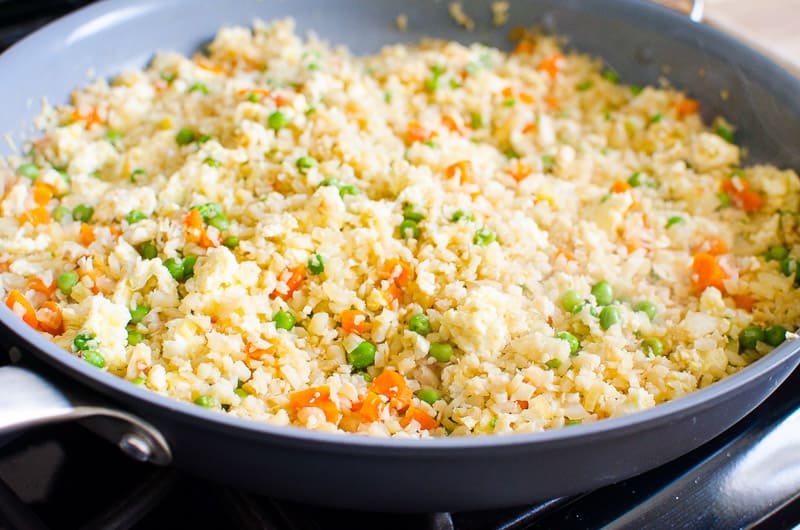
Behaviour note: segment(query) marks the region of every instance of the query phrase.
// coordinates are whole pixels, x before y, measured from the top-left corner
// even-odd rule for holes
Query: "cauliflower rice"
[[[238,416],[284,425],[385,436],[419,437],[536,431],[632,413],[695,391],[733,373],[774,348],[800,321],[794,256],[800,256],[797,217],[800,181],[795,173],[768,166],[741,167],[742,150],[732,142],[732,127],[719,119],[711,129],[702,123],[695,101],[674,90],[624,86],[594,58],[560,51],[556,39],[527,36],[510,55],[478,44],[426,41],[416,47],[388,46],[375,56],[353,57],[345,50],[295,36],[291,21],[221,29],[204,57],[158,53],[147,70],[128,72],[74,92],[71,105],[44,110],[45,135],[32,143],[29,155],[1,161],[0,276],[8,307],[54,342],[98,367],[159,393]]]

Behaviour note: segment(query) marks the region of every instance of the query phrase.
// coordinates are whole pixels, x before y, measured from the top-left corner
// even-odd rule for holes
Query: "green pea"
[[[416,396],[421,400],[431,405],[438,401],[442,399],[440,392],[434,389],[430,388],[421,389],[416,392]]]
[[[135,308],[130,311],[131,317],[130,322],[134,324],[140,323],[149,313],[151,309],[150,307],[144,304],[138,304]]]
[[[223,215],[223,213],[221,205],[215,202],[206,203],[192,206],[189,210],[197,210],[200,214],[204,221],[208,223],[214,218]]]
[[[497,237],[495,232],[487,228],[483,227],[478,229],[474,234],[473,239],[473,244],[480,246],[487,246],[492,243],[496,241]]]
[[[765,334],[761,327],[754,325],[749,325],[740,332],[739,339],[740,348],[745,349],[755,349],[758,343],[765,340]]]
[[[764,332],[764,342],[773,347],[777,347],[785,341],[786,337],[787,330],[783,326],[777,325],[771,325],[767,326]]]
[[[302,156],[296,160],[296,167],[303,173],[317,165],[317,161],[313,158],[309,156]]]
[[[607,306],[602,309],[599,315],[600,324],[603,329],[607,330],[613,326],[613,325],[620,324],[622,320],[621,315],[618,309],[614,306]]]
[[[629,178],[627,182],[633,187],[639,187],[643,185],[643,180],[642,173],[637,171],[632,174]]]
[[[102,368],[106,366],[106,361],[102,354],[94,350],[86,350],[82,352],[83,360],[98,368]]]
[[[602,77],[608,81],[616,85],[619,81],[619,76],[615,71],[611,70],[606,70],[602,72]]]
[[[360,194],[360,191],[358,187],[351,185],[344,185],[339,188],[340,197],[344,198],[347,194],[353,196]]]
[[[143,259],[155,259],[158,255],[158,250],[155,244],[151,241],[147,241],[139,245],[138,250]]]
[[[656,304],[648,300],[644,300],[639,302],[634,306],[634,310],[646,313],[651,322],[655,317],[657,313],[657,308]]]
[[[781,261],[780,266],[780,270],[783,274],[783,275],[788,277],[796,273],[798,269],[797,265],[797,261],[792,257],[788,257]]]
[[[458,210],[453,214],[451,218],[451,222],[457,222],[462,219],[469,221],[474,221],[475,219],[474,215],[470,212],[462,210]]]
[[[224,214],[220,214],[210,219],[208,222],[209,225],[214,227],[221,231],[227,230],[230,226],[230,219],[226,216]]]
[[[221,162],[215,159],[209,157],[209,158],[204,159],[203,164],[210,167],[214,168],[218,168],[221,166]]]
[[[132,346],[136,346],[137,344],[141,343],[144,338],[143,334],[137,330],[131,329],[128,330],[127,341],[128,345]]]
[[[365,341],[362,342],[347,354],[347,359],[354,369],[361,370],[373,365],[375,360],[376,348],[372,343]]]
[[[644,353],[649,357],[662,356],[663,354],[664,348],[663,344],[661,340],[657,338],[647,338],[642,341],[641,346]]]
[[[597,304],[601,306],[606,306],[612,303],[614,298],[613,288],[607,281],[603,280],[592,286],[591,294],[595,297]]]
[[[732,130],[726,126],[722,125],[715,128],[715,133],[729,143],[733,144],[735,141],[734,135]]]
[[[659,113],[656,114],[650,117],[650,123],[659,123],[663,118],[663,114]]]
[[[273,321],[277,329],[281,329],[289,331],[294,327],[296,322],[294,317],[291,313],[281,310],[279,310],[273,317]]]
[[[91,219],[95,209],[91,206],[83,204],[80,204],[74,208],[72,212],[72,216],[74,220],[88,223]]]
[[[502,105],[508,107],[513,107],[516,103],[516,98],[509,98],[502,101]]]
[[[581,91],[581,92],[586,91],[592,88],[593,84],[594,83],[590,80],[586,80],[579,83],[575,86],[576,90]]]
[[[142,377],[136,377],[130,381],[132,383],[136,385],[145,385],[147,381],[146,378]]]
[[[636,85],[631,85],[629,88],[633,96],[637,96],[642,93],[644,89],[643,87]]]
[[[556,334],[555,337],[565,341],[569,344],[570,348],[570,356],[576,356],[580,348],[580,343],[579,339],[572,334],[566,331],[563,331]]]
[[[193,255],[189,255],[184,257],[182,262],[183,274],[183,279],[188,279],[192,277],[194,273],[194,269],[198,256]]]
[[[556,369],[560,367],[562,363],[560,359],[556,358],[553,358],[549,360],[544,364],[549,368],[554,369]]]
[[[181,128],[176,135],[175,140],[178,145],[184,146],[190,144],[195,141],[196,133],[192,129],[188,128]]]
[[[773,246],[767,251],[766,258],[767,261],[773,261],[771,260],[781,261],[785,259],[789,256],[789,251],[786,247],[782,246]]]
[[[58,222],[60,222],[65,219],[68,215],[71,216],[71,211],[67,208],[63,206],[59,206],[54,209],[52,214],[54,219]]]
[[[39,166],[33,163],[26,163],[19,166],[16,171],[18,174],[31,180],[35,180],[38,178],[40,170]]]
[[[134,169],[131,173],[129,178],[132,183],[136,182],[138,176],[145,176],[147,173],[144,169],[140,168]]]
[[[406,219],[400,223],[399,227],[399,231],[400,237],[406,239],[410,238],[419,239],[421,235],[421,230],[418,226],[417,222],[412,220]]]
[[[579,313],[583,306],[583,300],[577,292],[573,290],[567,290],[562,296],[561,300],[562,306],[567,312],[574,313]]]
[[[238,388],[234,390],[235,395],[237,395],[240,399],[244,399],[250,395],[247,391],[242,388]]]
[[[189,88],[188,92],[190,93],[195,92],[200,92],[204,95],[208,95],[209,91],[207,87],[204,83],[201,82],[197,82],[192,84]]]
[[[412,316],[409,321],[409,328],[410,330],[423,336],[425,336],[431,332],[432,328],[429,319],[425,314],[421,313],[417,313]]]
[[[403,215],[404,219],[416,222],[422,221],[425,217],[424,214],[416,211],[413,205],[406,205],[403,209]]]
[[[238,237],[234,235],[227,235],[223,240],[223,245],[231,249],[238,247],[239,243],[240,242]]]
[[[111,130],[106,133],[106,138],[112,145],[116,145],[121,139],[122,141],[123,136],[121,132],[115,130]]]
[[[471,128],[475,130],[476,129],[481,129],[484,125],[483,118],[481,114],[477,112],[473,112],[470,116],[470,120]]]
[[[56,284],[58,288],[64,295],[68,296],[71,294],[72,290],[79,280],[79,275],[74,271],[65,271],[58,276],[56,280]]]
[[[84,351],[89,349],[93,346],[96,346],[95,335],[92,333],[80,333],[74,338],[73,343],[73,351]]]
[[[330,177],[326,177],[320,182],[319,187],[331,186],[334,187],[339,188],[341,185],[337,179]]]
[[[541,155],[541,159],[544,171],[548,172],[552,171],[555,165],[555,157],[552,155]]]
[[[184,270],[182,260],[179,258],[169,258],[163,262],[164,267],[165,267],[173,278],[177,281],[183,280],[184,276]]]
[[[677,216],[673,216],[668,219],[666,223],[665,228],[669,229],[671,227],[675,225],[685,223],[685,219],[683,217]]]
[[[324,260],[323,256],[319,254],[313,254],[309,259],[307,265],[308,270],[313,274],[316,275],[323,273],[325,269]]]
[[[429,355],[439,362],[448,362],[454,354],[454,349],[450,344],[444,343],[431,343],[429,350]]]
[[[135,209],[130,211],[126,218],[129,225],[132,225],[138,222],[148,218],[148,215],[143,212]]]
[[[272,129],[276,131],[285,127],[288,125],[288,118],[281,110],[277,110],[268,116],[268,126]]]
[[[197,397],[193,402],[197,405],[206,408],[210,408],[214,406],[214,398],[209,395],[202,395]]]
[[[582,424],[582,420],[578,419],[573,419],[575,420],[566,420],[564,424],[566,426],[573,426]]]

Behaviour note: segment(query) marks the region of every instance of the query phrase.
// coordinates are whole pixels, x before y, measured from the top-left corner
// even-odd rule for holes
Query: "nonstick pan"
[[[32,424],[92,416],[91,427],[137,458],[170,465],[251,491],[313,503],[365,510],[416,511],[477,509],[512,505],[584,491],[629,477],[674,459],[718,435],[762,402],[800,363],[800,341],[794,338],[743,370],[700,391],[638,414],[548,432],[505,436],[416,440],[379,439],[322,433],[243,420],[163,397],[99,370],[50,343],[2,307],[0,322],[11,331],[15,345],[11,353],[28,352],[36,364],[50,366],[33,371],[16,366],[0,368],[0,437]],[[293,16],[300,31],[313,30],[330,41],[348,45],[356,52],[376,52],[382,44],[413,41],[430,36],[509,47],[505,37],[510,25],[541,25],[566,37],[570,46],[601,57],[628,83],[653,84],[663,75],[701,101],[707,118],[722,114],[739,127],[738,139],[749,149],[748,163],[767,161],[778,166],[800,169],[800,82],[765,57],[717,31],[661,7],[637,0],[544,0],[511,2],[510,24],[501,30],[492,26],[486,0],[462,1],[463,8],[476,19],[476,30],[467,33],[449,18],[446,2],[374,0],[140,0],[112,0],[88,7],[39,31],[0,56],[0,133],[10,132],[19,145],[26,133],[44,95],[52,102],[65,101],[71,89],[86,83],[87,70],[106,78],[127,68],[144,66],[157,48],[191,53],[210,39],[221,25]],[[408,16],[408,31],[399,33],[392,23],[400,13]]]

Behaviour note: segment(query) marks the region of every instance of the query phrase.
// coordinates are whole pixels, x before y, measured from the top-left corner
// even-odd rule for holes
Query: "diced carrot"
[[[200,68],[209,71],[213,73],[221,74],[230,75],[230,72],[226,69],[220,66],[213,63],[202,57],[199,56],[195,58],[195,64]]]
[[[432,132],[414,120],[408,123],[406,134],[407,137],[410,142],[422,142],[430,140],[432,136]]]
[[[740,294],[732,295],[736,308],[742,309],[748,312],[752,312],[753,307],[755,303],[755,298],[751,295],[746,293],[744,294]]]
[[[764,201],[761,195],[754,191],[749,189],[745,189],[734,199],[738,206],[748,213],[752,213],[758,211],[763,205]]]
[[[392,282],[382,293],[385,300],[386,304],[390,306],[394,304],[395,302],[399,302],[402,297],[403,292],[401,288]]]
[[[358,410],[359,414],[366,420],[372,422],[378,420],[383,409],[388,404],[381,396],[374,392],[370,391],[364,399]]]
[[[50,221],[50,215],[48,211],[45,207],[40,206],[27,211],[20,215],[18,219],[20,224],[30,223],[31,225],[36,226],[49,223]]]
[[[522,410],[527,410],[529,407],[529,402],[526,400],[517,400],[516,402]]]
[[[209,236],[207,231],[204,229],[200,231],[200,235],[198,243],[201,247],[205,249],[212,248],[217,246],[217,242]]]
[[[442,123],[447,129],[460,135],[463,135],[463,131],[459,126],[455,119],[450,116],[446,115],[442,117]]]
[[[538,123],[536,122],[532,122],[528,124],[522,129],[523,134],[526,134],[532,132],[536,132],[538,129]]]
[[[538,69],[547,73],[552,81],[556,78],[560,70],[562,64],[564,60],[564,56],[560,52],[556,52],[546,58],[539,64]]]
[[[34,202],[41,207],[46,206],[52,198],[54,194],[53,188],[48,184],[40,180],[38,180],[33,184],[32,191]]]
[[[98,294],[100,291],[100,287],[98,281],[101,276],[102,278],[102,272],[98,268],[94,268],[85,272],[82,276],[90,278],[91,282],[90,290],[95,294]]]
[[[26,323],[35,329],[38,329],[38,318],[33,307],[27,299],[18,290],[11,290],[8,294],[6,301],[6,306]]]
[[[250,94],[254,94],[258,96],[262,99],[271,95],[271,90],[264,88],[251,88],[247,89],[241,89],[237,91],[237,96],[241,97],[244,96],[249,96]]]
[[[306,276],[306,270],[303,265],[285,269],[278,279],[286,285],[286,291],[282,292],[276,289],[271,293],[271,297],[274,298],[278,297],[287,300],[291,299],[295,291],[300,287]]]
[[[577,257],[573,253],[568,250],[562,248],[558,248],[553,256],[553,261],[558,260],[559,256],[563,256],[568,261],[578,261]]]
[[[88,130],[94,125],[103,123],[99,113],[97,106],[93,106],[88,114],[83,114],[80,109],[77,108],[71,113],[70,118],[73,121],[85,121],[85,129]]]
[[[692,279],[693,289],[695,293],[702,293],[707,287],[715,287],[721,291],[724,291],[723,281],[728,278],[728,275],[720,265],[716,256],[708,253],[701,252],[694,255],[692,270]]]
[[[417,421],[421,429],[426,430],[435,429],[439,425],[436,419],[423,410],[414,406],[410,406],[403,417],[400,422],[403,427],[407,427],[412,421]]]
[[[692,99],[688,98],[684,98],[675,103],[675,108],[679,117],[683,118],[689,115],[697,113],[699,109],[699,101]]]
[[[64,331],[63,318],[61,309],[54,301],[46,301],[40,308],[37,314],[39,325],[42,330],[53,335],[61,335]]]
[[[121,235],[122,231],[120,227],[115,225],[111,225],[107,227],[111,235],[117,237]]]
[[[369,388],[370,391],[388,398],[391,405],[400,412],[410,404],[413,395],[403,376],[397,372],[390,370],[385,370],[373,380]]]
[[[392,280],[398,287],[405,287],[411,278],[411,268],[406,264],[398,259],[388,259],[381,268],[381,277]]]
[[[517,160],[510,164],[506,171],[516,182],[520,182],[524,180],[533,173],[533,169],[532,168],[523,163]]]
[[[627,182],[623,180],[616,180],[611,187],[611,191],[614,193],[623,193],[631,189],[631,185]]]
[[[204,226],[204,222],[201,214],[198,209],[191,209],[184,218],[183,222],[185,226],[189,229],[196,230],[201,230]]]
[[[544,101],[550,109],[555,110],[560,110],[561,106],[560,101],[555,96],[549,95],[544,97]]]
[[[43,280],[37,277],[33,277],[28,281],[27,285],[28,289],[30,289],[49,296],[54,292],[55,288],[55,284],[51,284],[50,286],[46,285]]]
[[[474,179],[474,171],[472,163],[470,160],[462,160],[445,167],[445,174],[447,178],[452,178],[459,176],[461,184],[475,180]]]
[[[535,47],[532,41],[527,39],[523,39],[518,42],[513,52],[515,54],[529,54],[534,53]]]
[[[343,330],[348,333],[354,333],[360,335],[366,331],[367,323],[365,315],[361,311],[350,309],[341,312],[341,321]]]
[[[308,407],[314,407],[322,410],[325,414],[327,421],[333,423],[337,423],[339,418],[339,410],[330,398],[330,390],[328,386],[324,386],[315,387],[291,393],[289,397],[290,404],[297,410]]]
[[[697,247],[696,252],[709,254],[715,256],[716,256],[728,253],[728,247],[725,241],[717,237],[710,237],[705,240]]]
[[[81,225],[79,234],[82,245],[87,246],[91,245],[95,240],[95,235],[94,230],[92,226],[86,223],[82,223]]]
[[[274,99],[275,103],[278,108],[285,106],[291,103],[291,98],[288,96],[281,94],[276,94],[273,99]]]

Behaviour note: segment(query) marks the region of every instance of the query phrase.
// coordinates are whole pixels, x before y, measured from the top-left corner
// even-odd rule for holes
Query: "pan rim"
[[[34,355],[64,372],[81,385],[86,385],[127,405],[123,397],[174,415],[176,420],[204,423],[203,428],[233,431],[238,435],[259,438],[269,437],[271,443],[302,444],[330,451],[352,451],[354,447],[375,452],[402,452],[409,455],[436,454],[457,450],[485,450],[489,448],[524,448],[546,445],[571,445],[589,437],[602,436],[619,437],[665,422],[681,420],[705,406],[712,406],[749,382],[766,376],[769,371],[790,360],[800,352],[800,341],[788,341],[768,354],[737,372],[711,385],[670,401],[633,414],[570,427],[537,432],[444,438],[402,439],[336,433],[325,433],[294,426],[280,426],[209,410],[140,387],[107,372],[99,370],[57,346],[26,325],[6,307],[0,307],[0,323],[32,347]],[[787,87],[800,93],[800,80],[765,55],[715,28],[695,23],[661,6],[635,0],[593,0],[593,6],[619,13],[637,12],[680,24],[699,33],[698,37],[714,39],[730,48],[730,54],[742,62],[755,65],[774,81],[773,86]],[[48,38],[51,32],[76,31],[89,21],[122,8],[163,9],[182,0],[104,0],[80,9],[50,23],[13,45],[0,56],[0,72],[12,57],[26,54]]]

